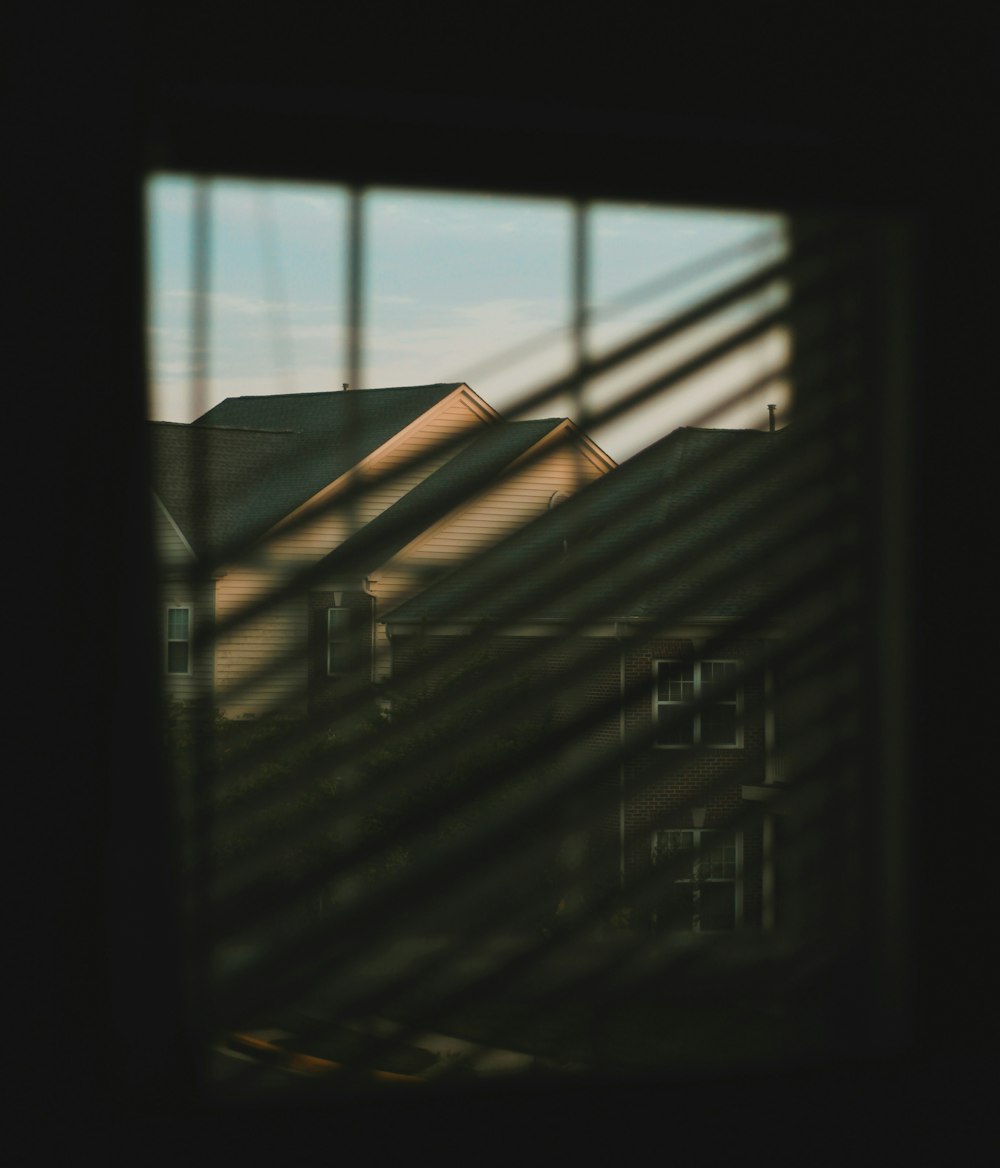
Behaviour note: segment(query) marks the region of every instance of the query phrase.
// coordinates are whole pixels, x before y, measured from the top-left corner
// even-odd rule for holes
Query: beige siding
[[[270,606],[262,614],[238,623],[233,629],[220,631],[215,654],[216,704],[228,718],[269,713],[299,714],[305,711],[308,662],[307,644],[308,626],[307,600],[303,594]],[[283,582],[282,573],[239,567],[218,581],[216,611],[220,626],[239,616],[256,602],[274,594]]]
[[[328,510],[319,510],[315,517],[307,518],[301,525],[290,531],[280,531],[270,537],[264,546],[261,558],[276,565],[285,564],[298,564],[307,565],[320,559],[342,543],[351,533],[353,525],[348,514],[338,507],[332,507]]]
[[[571,494],[603,473],[603,469],[574,446],[561,446],[527,465],[481,495],[458,508],[401,552],[397,559],[400,563],[449,567],[486,548],[518,529],[548,508],[553,497],[559,492]]]
[[[315,562],[337,547],[354,531],[368,523],[401,498],[454,455],[454,448],[436,453],[436,448],[467,432],[470,439],[486,422],[461,395],[451,397],[420,419],[418,424],[387,444],[362,466],[360,477],[377,480],[350,503],[337,503],[338,496],[355,484],[341,479],[330,491],[316,496],[299,515],[300,519],[315,513],[303,523],[294,522],[288,531],[279,530],[268,541],[268,556],[276,562]],[[397,473],[392,472],[427,454],[427,459]]]

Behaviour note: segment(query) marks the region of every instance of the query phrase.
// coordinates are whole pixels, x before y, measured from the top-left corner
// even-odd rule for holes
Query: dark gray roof
[[[424,530],[493,481],[503,470],[561,424],[565,419],[550,419],[495,423],[481,432],[452,458],[326,557],[322,565],[332,572],[368,572],[381,565]]]
[[[258,396],[226,399],[191,424],[152,423],[153,487],[197,554],[219,557],[259,537],[274,524],[379,447],[462,384],[457,383],[346,392]]]
[[[748,612],[776,583],[770,567],[779,495],[779,455],[788,448],[788,433],[681,428],[633,457],[469,564],[459,568],[389,614],[389,622],[615,619],[634,621],[676,619],[726,620]]]
[[[194,425],[292,431],[303,433],[335,433],[340,436],[351,465],[378,447],[464,383],[458,382],[416,386],[329,392],[249,396],[225,399],[196,420]]]
[[[198,555],[216,555],[254,539],[337,476],[337,459],[331,453],[329,443],[317,441],[316,437],[269,431],[214,429],[208,427],[167,423],[151,423],[153,488]]]

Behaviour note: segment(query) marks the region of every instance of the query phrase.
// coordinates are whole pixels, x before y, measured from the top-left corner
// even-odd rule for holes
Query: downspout
[[[376,680],[376,618],[377,598],[374,590],[378,579],[366,576],[363,580],[362,586],[364,593],[370,597],[372,601],[370,608],[370,680],[373,685]],[[347,390],[346,384],[343,389]]]

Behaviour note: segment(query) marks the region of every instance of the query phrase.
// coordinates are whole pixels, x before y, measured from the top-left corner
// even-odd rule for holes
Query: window
[[[348,671],[350,665],[351,649],[351,609],[337,608],[327,608],[327,637],[326,670],[328,676],[339,676]]]
[[[672,887],[656,913],[656,924],[662,928],[684,929],[699,932],[732,930],[742,923],[742,835],[735,830],[661,830],[653,836],[653,864],[669,864],[673,875]]]
[[[190,634],[191,630],[191,608],[187,606],[172,606],[166,610],[166,673],[171,674],[191,674]]]
[[[662,660],[654,662],[654,717],[656,724],[656,746],[682,748],[696,745],[739,749],[743,745],[742,706],[742,690],[733,683],[740,662],[715,660],[701,661]]]

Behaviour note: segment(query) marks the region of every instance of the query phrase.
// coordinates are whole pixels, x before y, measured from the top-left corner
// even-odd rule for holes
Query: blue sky
[[[364,198],[363,387],[465,381],[501,412],[511,412],[523,394],[571,367],[572,210],[567,202],[374,190]],[[336,390],[347,377],[344,340],[347,198],[342,188],[218,181],[210,183],[209,355],[204,409],[229,395]],[[784,221],[777,215],[594,204],[587,223],[590,256],[588,350],[593,356],[756,265],[785,253]],[[703,330],[589,385],[584,400],[556,399],[532,416],[573,416],[618,461],[682,424],[767,427],[766,401],[779,403],[779,424],[788,416],[789,388],[779,379],[738,408],[705,414],[747,381],[780,367],[788,352],[780,332],[615,425],[592,424],[593,413],[615,400],[641,377],[664,371],[710,335]],[[148,186],[150,354],[150,417],[188,422],[193,419],[192,270],[193,181],[181,176],[160,176]],[[675,279],[686,266],[746,244],[745,252],[706,276],[613,312],[615,299],[652,280]],[[785,291],[778,285],[712,327],[716,336],[781,299]]]

